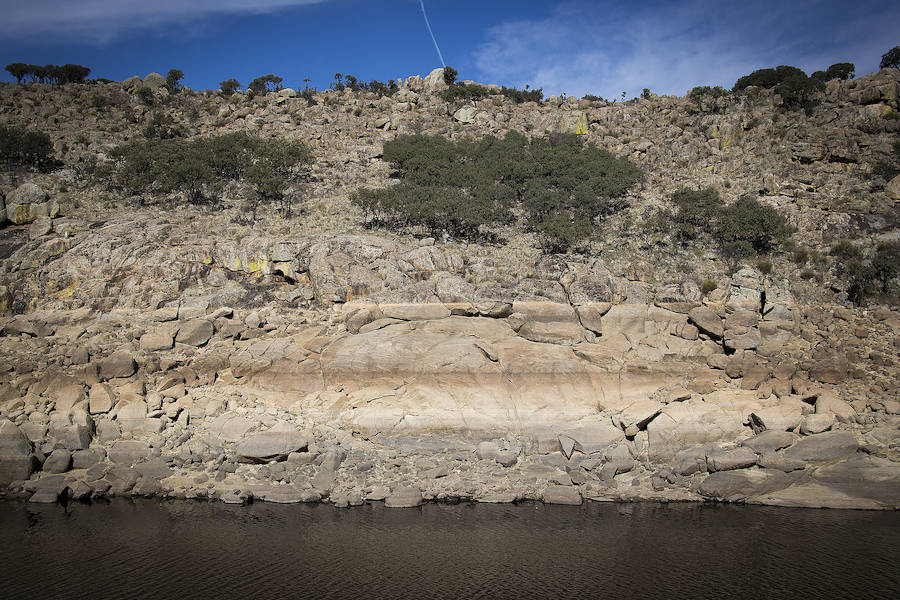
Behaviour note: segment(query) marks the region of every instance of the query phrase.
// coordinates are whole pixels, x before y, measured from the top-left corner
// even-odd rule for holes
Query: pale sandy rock
[[[102,383],[91,387],[89,395],[89,412],[93,415],[107,413],[112,409],[116,401],[115,393],[108,384]]]
[[[806,461],[826,461],[835,460],[855,453],[858,447],[858,443],[852,433],[845,431],[832,431],[809,436],[801,439],[791,446],[783,451],[786,457]]]
[[[583,501],[582,497],[577,488],[572,486],[554,485],[548,487],[544,492],[542,498],[543,502],[549,504],[577,505],[581,505]]]
[[[444,68],[439,68],[431,71],[424,80],[422,89],[426,92],[435,93],[433,92],[438,92],[448,87],[444,79]]]
[[[404,486],[394,488],[384,500],[387,508],[407,508],[419,506],[422,502],[422,496],[421,491],[416,488]]]
[[[129,377],[135,373],[136,368],[136,364],[130,351],[124,350],[119,350],[100,362],[100,374],[101,378],[106,379],[122,378]]]
[[[212,322],[206,319],[194,319],[184,323],[179,327],[178,332],[175,338],[175,342],[186,344],[192,346],[202,346],[206,344],[214,334],[214,327]]]
[[[703,332],[713,337],[720,338],[724,335],[724,326],[721,318],[710,308],[701,306],[691,310],[688,314],[690,321],[698,327]]]
[[[33,471],[35,462],[31,443],[23,432],[12,422],[6,419],[0,419],[0,485],[6,485],[13,481],[28,479]]]
[[[142,349],[151,352],[171,349],[174,345],[174,339],[170,332],[162,331],[158,331],[151,333],[147,333],[140,338],[140,344]]]
[[[575,308],[579,321],[584,328],[596,334],[602,334],[602,317],[611,309],[611,304],[604,302],[591,302],[575,306]]]
[[[403,321],[421,321],[438,319],[442,319],[450,316],[450,310],[443,304],[439,302],[419,304],[398,303],[400,304],[380,304],[379,307],[385,318],[402,320]]]
[[[742,441],[741,445],[749,448],[760,454],[768,454],[787,447],[794,443],[798,439],[796,435],[787,431],[767,430]]]
[[[757,454],[753,449],[745,447],[739,447],[731,450],[717,449],[710,452],[706,456],[708,470],[711,472],[741,469],[753,466],[757,463]]]
[[[239,461],[254,463],[266,463],[272,460],[285,460],[290,453],[304,451],[308,445],[308,436],[300,432],[290,425],[284,424],[275,426],[264,432],[247,437],[238,444],[235,450]]]
[[[208,429],[226,442],[239,442],[253,427],[253,423],[244,417],[232,414],[224,414],[217,417],[209,424]]]
[[[755,496],[788,487],[793,481],[790,476],[777,470],[755,469],[747,469],[736,471],[724,471],[713,473],[706,477],[699,488],[699,493],[706,497],[729,501],[739,501]]]
[[[828,430],[835,424],[835,418],[834,413],[828,413],[820,413],[807,415],[803,417],[800,426],[800,432],[806,435],[818,434]]]
[[[830,391],[824,391],[819,393],[815,405],[816,414],[833,414],[838,421],[842,423],[855,423],[857,415],[856,410],[847,402],[838,398],[834,392]]]

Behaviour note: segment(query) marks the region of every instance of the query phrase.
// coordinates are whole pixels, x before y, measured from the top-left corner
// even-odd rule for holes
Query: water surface
[[[347,510],[325,505],[275,505],[259,503],[243,507],[214,503],[117,500],[109,503],[41,506],[10,502],[0,504],[0,598],[318,598],[418,598],[665,598],[900,598],[900,517],[899,513],[676,504],[588,504],[580,507],[525,505],[427,505],[414,509],[387,509],[377,504]]]

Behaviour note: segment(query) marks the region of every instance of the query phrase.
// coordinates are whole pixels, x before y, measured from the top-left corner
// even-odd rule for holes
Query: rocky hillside
[[[49,133],[60,168],[47,173],[11,173],[3,190],[8,223],[0,232],[0,310],[5,311],[0,350],[0,485],[36,500],[126,494],[289,502],[327,499],[340,505],[383,499],[396,506],[439,500],[579,502],[583,499],[710,498],[786,505],[888,508],[900,505],[900,399],[896,367],[900,319],[896,307],[850,304],[852,278],[833,245],[849,241],[865,257],[898,237],[898,157],[900,71],[887,69],[866,78],[831,82],[812,113],[783,110],[772,91],[647,98],[625,103],[556,98],[520,104],[498,93],[473,102],[441,100],[442,73],[407,79],[392,98],[346,90],[301,96],[290,89],[251,98],[185,91],[171,97],[156,77],[111,84],[0,86],[0,121]],[[628,194],[627,208],[605,219],[582,254],[543,255],[533,233],[507,224],[491,243],[422,235],[422,231],[367,229],[350,193],[390,185],[392,168],[381,159],[383,144],[406,132],[460,139],[507,132],[577,134],[641,166],[644,180]],[[186,202],[179,194],[130,196],[114,184],[115,147],[144,138],[153,123],[179,130],[191,138],[246,131],[305,142],[313,151],[308,174],[287,191],[292,216],[267,205],[251,216],[246,185],[233,182],[204,204]],[[796,229],[792,248],[737,262],[702,240],[685,248],[653,223],[682,187],[715,189],[728,203],[748,194],[779,210]]]

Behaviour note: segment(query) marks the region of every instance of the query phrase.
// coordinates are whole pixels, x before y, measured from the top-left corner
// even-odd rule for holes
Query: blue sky
[[[876,70],[881,54],[900,43],[900,2],[866,0],[752,1],[707,0],[619,2],[575,0],[423,0],[445,61],[460,71],[460,78],[519,87],[544,87],[545,93],[594,94],[617,99],[623,90],[630,98],[646,87],[658,93],[681,94],[698,84],[731,87],[737,78],[758,68],[790,63],[811,72],[838,62],[855,62],[858,76]],[[184,83],[196,89],[217,88],[220,81],[234,76],[244,85],[255,76],[271,73],[284,77],[285,85],[302,88],[304,77],[320,90],[328,86],[335,72],[350,73],[362,79],[391,79],[426,73],[441,65],[416,0],[0,0],[0,65],[16,62],[43,64],[77,63],[93,68],[92,76],[117,80],[178,67],[186,74]]]

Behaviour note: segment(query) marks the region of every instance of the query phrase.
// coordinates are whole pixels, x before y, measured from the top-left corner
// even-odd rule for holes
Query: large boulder
[[[444,68],[439,68],[433,70],[425,79],[423,83],[423,89],[427,92],[437,92],[445,89],[448,87],[444,79]]]
[[[39,186],[33,183],[25,183],[9,194],[5,201],[6,215],[9,221],[17,225],[21,225],[31,223],[39,217],[56,217],[59,211],[58,205],[50,200],[46,192]]]
[[[254,463],[266,463],[273,460],[285,460],[290,453],[305,451],[309,442],[308,436],[296,430],[293,426],[286,424],[278,424],[267,431],[249,436],[237,445],[236,452],[239,462]]]
[[[422,502],[422,495],[420,490],[416,488],[404,486],[400,486],[392,490],[390,494],[385,499],[385,506],[391,508],[406,508],[419,506]]]
[[[108,452],[108,458],[110,462],[128,466],[150,460],[154,456],[149,446],[146,442],[137,440],[119,440],[114,443]]]
[[[154,90],[161,88],[166,87],[166,78],[159,74],[160,73],[152,72],[144,77],[143,81],[143,85],[150,88]]]
[[[13,423],[3,418],[0,422],[0,486],[5,486],[14,481],[28,479],[33,471],[35,461],[31,443],[23,432]]]
[[[577,505],[582,504],[582,496],[575,486],[551,485],[545,490],[542,497],[543,502],[550,504]]]
[[[845,431],[832,431],[804,437],[783,452],[786,457],[810,462],[817,461],[832,461],[851,455],[857,451],[858,443],[852,433]]]
[[[121,350],[115,352],[107,358],[100,362],[100,372],[101,378],[106,379],[122,378],[129,377],[135,373],[136,368],[136,364],[130,352],[126,350]]]
[[[689,320],[703,332],[715,338],[721,338],[724,334],[724,326],[721,318],[710,308],[703,306],[699,306],[689,311],[688,316]]]
[[[194,319],[183,324],[180,328],[175,338],[176,342],[198,347],[206,344],[214,334],[214,327],[211,321],[204,319]]]

